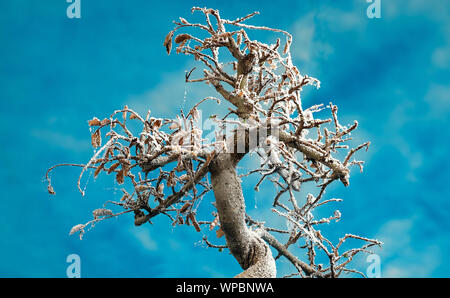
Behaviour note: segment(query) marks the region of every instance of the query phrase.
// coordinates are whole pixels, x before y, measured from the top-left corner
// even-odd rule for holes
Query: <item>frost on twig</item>
[[[185,79],[187,83],[207,83],[216,91],[218,97],[210,96],[200,100],[188,111],[181,111],[175,119],[152,117],[150,111],[144,116],[126,106],[102,120],[95,117],[88,122],[91,132],[91,142],[96,151],[86,164],[63,164],[54,166],[47,171],[48,193],[55,194],[48,172],[59,166],[71,166],[82,167],[77,186],[83,196],[80,183],[87,169],[94,169],[94,175],[113,175],[123,194],[119,201],[107,201],[103,207],[93,211],[93,220],[73,227],[70,234],[80,233],[80,239],[87,229],[100,221],[127,213],[134,213],[134,222],[137,226],[150,222],[153,217],[160,215],[168,216],[173,225],[187,225],[202,233],[205,225],[216,232],[217,239],[231,241],[229,227],[223,230],[215,207],[211,220],[197,220],[197,211],[205,196],[213,188],[207,173],[220,171],[218,160],[225,154],[230,154],[230,162],[238,162],[251,150],[261,157],[260,167],[240,176],[260,175],[255,191],[265,182],[273,183],[278,190],[272,201],[272,212],[287,222],[287,230],[271,227],[270,223],[256,220],[247,215],[245,221],[248,228],[256,231],[255,237],[259,237],[278,251],[277,259],[284,257],[293,264],[295,271],[291,276],[326,277],[338,277],[343,273],[364,274],[346,267],[357,253],[368,252],[371,247],[382,245],[379,241],[346,233],[336,245],[321,233],[321,225],[339,221],[342,215],[338,209],[325,218],[315,218],[316,208],[343,200],[325,197],[327,187],[336,181],[346,186],[350,184],[350,169],[356,165],[363,171],[363,161],[352,160],[359,150],[369,148],[369,142],[350,148],[351,133],[357,129],[358,121],[347,125],[338,121],[338,107],[331,102],[304,108],[300,92],[309,85],[320,89],[320,81],[301,72],[293,63],[290,52],[293,36],[284,30],[246,24],[258,11],[234,20],[223,19],[218,10],[194,7],[191,12],[204,15],[204,23],[192,23],[184,18],[174,22],[175,28],[164,38],[163,45],[169,55],[175,47],[176,53],[191,56],[205,68],[201,71],[196,68],[186,72]],[[211,141],[203,137],[199,107],[208,99],[220,104],[221,99],[227,101],[232,107],[226,115],[207,117],[216,124],[215,139]],[[253,30],[273,32],[281,36],[270,45],[250,38]],[[343,250],[342,246],[346,240],[362,241],[360,248]],[[214,244],[204,235],[203,240],[208,247],[224,250],[230,245]],[[317,185],[317,194],[303,193],[305,183]],[[294,256],[289,250],[292,246],[303,247],[305,256]],[[324,254],[329,261],[326,266],[317,262],[317,254]],[[285,244],[276,238],[277,234],[289,235]],[[122,212],[115,213],[105,205],[123,208]]]

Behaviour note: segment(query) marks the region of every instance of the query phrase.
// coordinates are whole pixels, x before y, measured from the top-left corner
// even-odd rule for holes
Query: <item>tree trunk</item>
[[[210,165],[210,169],[213,189],[221,227],[225,235],[228,248],[244,270],[245,271],[235,277],[276,277],[276,265],[269,246],[254,232],[247,228],[245,221],[245,203],[242,190],[240,178],[238,178],[236,171],[236,165],[238,161],[233,154],[220,153]]]

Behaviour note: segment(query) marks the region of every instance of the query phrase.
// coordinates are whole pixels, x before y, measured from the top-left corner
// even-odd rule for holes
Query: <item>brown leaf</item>
[[[116,180],[118,184],[123,184],[124,182],[124,171],[122,168],[122,170],[118,172],[116,176]]]
[[[174,32],[175,31],[171,31],[166,35],[163,45],[164,46],[166,47],[166,50],[168,54],[169,55],[171,51],[172,45],[172,40]]]
[[[101,125],[101,121],[98,118],[94,117],[93,119],[88,121],[88,125],[91,126],[99,126]]]
[[[187,216],[189,216],[189,218],[197,232],[201,232],[201,229],[195,217],[194,213],[191,213]]]
[[[116,163],[114,164],[108,169],[107,173],[109,174],[117,168],[120,164],[121,163]]]
[[[97,148],[101,146],[101,142],[102,142],[101,138],[101,134],[99,129],[95,131],[96,132],[92,134],[91,139],[92,146],[95,148]]]
[[[180,208],[179,212],[182,213],[186,211],[191,205],[191,204],[192,203],[188,202],[186,203]]]
[[[96,169],[94,173],[94,177],[95,179],[104,167],[105,163],[101,163]]]
[[[217,238],[221,238],[224,234],[223,230],[220,228],[217,230],[216,231],[216,236]]]
[[[156,119],[152,124],[152,128],[154,129],[158,129],[160,128],[162,124],[162,120],[160,119]]]
[[[110,119],[106,118],[102,120],[101,123],[102,126],[107,125],[111,123]]]
[[[176,36],[175,41],[177,44],[182,43],[192,38],[192,36],[188,34],[180,34]]]
[[[140,192],[144,191],[148,189],[148,186],[144,185],[137,185],[135,188],[136,192]]]
[[[133,113],[131,113],[129,119],[139,119],[138,116]]]
[[[128,199],[129,197],[129,195],[128,194],[124,194],[120,200],[120,201],[124,201]]]

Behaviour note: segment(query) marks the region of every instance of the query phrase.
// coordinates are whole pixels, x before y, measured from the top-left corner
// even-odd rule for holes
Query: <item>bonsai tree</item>
[[[228,249],[244,271],[235,277],[276,277],[276,259],[285,258],[293,265],[294,273],[289,276],[316,277],[338,277],[343,273],[363,273],[347,267],[355,255],[375,245],[382,245],[379,241],[347,233],[335,244],[319,231],[322,224],[340,220],[342,214],[337,210],[327,218],[315,219],[315,208],[342,200],[325,197],[327,187],[334,182],[349,186],[350,168],[357,165],[362,173],[364,162],[352,159],[356,152],[369,146],[369,141],[351,149],[347,144],[358,123],[343,126],[338,120],[338,107],[331,103],[326,105],[320,104],[306,108],[302,106],[301,90],[308,85],[320,87],[319,80],[301,73],[292,62],[290,51],[292,35],[282,30],[246,24],[258,11],[234,20],[222,19],[218,10],[194,7],[191,12],[204,14],[205,23],[192,23],[183,18],[175,22],[175,28],[167,34],[163,44],[169,55],[175,42],[177,53],[191,56],[206,68],[200,74],[194,69],[186,73],[186,82],[208,83],[218,93],[216,97],[207,97],[200,100],[187,112],[182,112],[173,120],[139,114],[127,106],[102,120],[94,118],[88,122],[92,133],[92,146],[98,150],[86,164],[61,164],[48,169],[47,176],[49,193],[55,194],[48,173],[57,166],[77,166],[82,167],[77,189],[84,195],[80,182],[84,172],[95,168],[94,176],[113,173],[118,184],[122,185],[123,197],[118,201],[107,201],[102,208],[93,211],[93,219],[83,224],[74,225],[69,234],[79,234],[80,240],[87,228],[101,221],[128,213],[134,213],[134,225],[150,224],[155,216],[166,216],[176,225],[188,225],[199,231],[216,229],[217,237],[225,236],[225,245],[218,245],[203,237],[206,244],[219,250]],[[254,191],[265,181],[273,183],[278,191],[273,199],[271,211],[288,222],[288,229],[271,226],[270,222],[247,215],[244,196],[241,183],[250,175],[260,175]],[[232,106],[225,115],[207,117],[217,126],[214,139],[205,139],[202,132],[199,105],[208,100],[219,102],[225,100]],[[239,176],[236,167],[249,152],[257,153],[261,166]],[[215,201],[205,207],[213,208],[212,217],[198,220],[196,211],[204,196],[212,190]],[[270,31],[281,36],[271,44],[266,44],[250,38],[252,30]],[[348,239],[355,239],[362,242],[362,246],[343,251],[341,246]],[[303,185],[307,183],[316,184],[317,194],[303,193]],[[296,256],[289,251],[295,245],[304,249],[305,256]],[[325,265],[316,263],[317,254],[324,254],[330,262]],[[319,119],[314,116],[322,110],[329,110],[329,118]],[[278,253],[275,257],[270,247]],[[110,209],[123,209],[116,212]]]

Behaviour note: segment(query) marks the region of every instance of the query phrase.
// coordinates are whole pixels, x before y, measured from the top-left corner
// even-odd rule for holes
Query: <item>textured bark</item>
[[[233,255],[245,271],[235,277],[276,277],[276,269],[275,262],[270,249],[260,236],[248,229],[245,220],[245,203],[240,180],[237,175],[235,169],[237,161],[236,157],[232,154],[222,153],[211,163],[210,168],[212,184],[219,216],[220,224],[226,238],[227,245]]]

